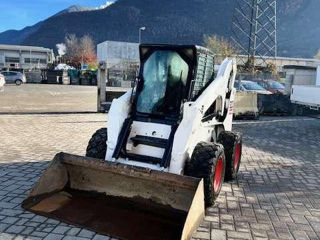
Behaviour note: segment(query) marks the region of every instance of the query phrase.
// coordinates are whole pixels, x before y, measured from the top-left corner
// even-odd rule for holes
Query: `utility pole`
[[[146,27],[141,27],[139,30],[139,44],[141,44],[142,35],[142,31],[145,31],[146,29]]]
[[[236,6],[235,6],[232,24],[232,40],[240,51],[241,54],[248,56],[247,63],[251,67],[253,72],[254,72],[257,65],[266,64],[266,57],[276,58],[277,54],[277,0],[236,0]]]

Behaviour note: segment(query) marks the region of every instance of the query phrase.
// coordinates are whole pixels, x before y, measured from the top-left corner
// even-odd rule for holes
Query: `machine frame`
[[[133,91],[129,91],[120,98],[113,100],[108,119],[108,136],[106,160],[131,165],[178,174],[183,174],[186,161],[190,160],[194,149],[197,144],[202,141],[209,142],[216,142],[217,137],[221,131],[232,131],[232,126],[233,108],[235,92],[233,87],[236,74],[236,64],[234,59],[230,58],[223,61],[215,78],[212,75],[210,80],[201,90],[197,96],[192,98],[190,93],[194,87],[193,83],[199,71],[199,58],[200,54],[213,57],[212,53],[204,48],[190,45],[179,46],[159,45],[140,45],[141,66],[138,81],[135,89],[135,93],[132,98]],[[141,88],[143,80],[142,74],[145,60],[156,50],[165,51],[175,51],[179,53],[191,52],[188,63],[190,67],[188,75],[187,88],[188,94],[183,100],[182,107],[182,111],[178,117],[174,119],[163,116],[141,115],[136,112],[136,103],[139,93],[137,89]],[[124,149],[133,145],[131,139],[135,137],[133,133],[146,138],[156,140],[148,146],[141,147],[133,154],[124,153]],[[166,149],[163,151],[159,151],[160,147]],[[139,145],[139,139],[136,139]],[[148,155],[144,155],[147,151]],[[161,140],[168,140],[161,142]]]

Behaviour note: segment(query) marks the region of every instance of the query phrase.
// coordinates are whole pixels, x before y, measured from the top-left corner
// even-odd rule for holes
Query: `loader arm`
[[[199,97],[194,104],[199,109],[204,112],[215,102],[218,97],[222,97],[223,99],[222,103],[224,103],[226,98],[228,98],[228,91],[231,95],[230,94],[229,98],[234,97],[235,92],[234,88],[234,84],[236,73],[237,72],[235,59],[227,58],[222,63],[215,79],[204,91]]]
[[[216,78],[203,92],[195,102],[188,102],[184,103],[183,119],[179,126],[175,135],[175,140],[173,144],[172,156],[170,168],[170,172],[182,175],[185,163],[184,159],[190,159],[196,144],[201,141],[210,141],[213,135],[215,130],[214,126],[221,125],[226,130],[232,130],[233,106],[235,91],[233,87],[236,74],[236,63],[234,59],[230,58],[224,60],[220,67]],[[202,120],[206,117],[205,114],[212,105],[216,105],[214,112],[210,113],[212,118],[209,118],[207,122]],[[224,114],[225,116],[222,122],[219,116],[223,117]]]

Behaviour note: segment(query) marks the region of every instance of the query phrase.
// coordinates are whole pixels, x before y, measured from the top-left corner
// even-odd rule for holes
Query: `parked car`
[[[285,86],[279,82],[274,80],[265,80],[261,81],[257,81],[258,84],[270,92],[274,94],[286,94],[285,90]]]
[[[1,93],[4,89],[4,86],[6,82],[5,79],[4,75],[0,74],[0,91]]]
[[[24,83],[26,83],[26,77],[23,73],[14,71],[2,71],[1,74],[4,75],[6,83],[15,83],[16,85],[20,85]]]
[[[236,80],[234,85],[236,89],[240,91],[255,92],[261,94],[272,94],[272,93],[268,91],[257,83],[252,81],[243,80],[240,82],[237,80]]]

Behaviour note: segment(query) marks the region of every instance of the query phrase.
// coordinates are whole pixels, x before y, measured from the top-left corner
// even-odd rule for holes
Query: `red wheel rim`
[[[234,169],[235,173],[237,170],[239,165],[241,154],[241,143],[238,143],[236,146],[235,154]]]
[[[220,158],[218,159],[215,171],[214,178],[214,191],[216,194],[219,190],[222,183],[223,163],[224,165],[223,161],[224,161],[222,157],[218,157]]]

